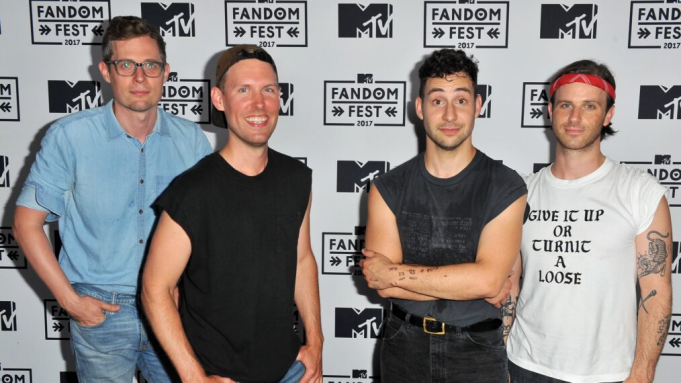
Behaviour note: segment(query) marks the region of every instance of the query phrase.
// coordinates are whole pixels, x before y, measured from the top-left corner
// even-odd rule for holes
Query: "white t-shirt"
[[[637,275],[635,238],[651,224],[658,205],[666,190],[655,178],[641,170],[606,159],[603,165],[591,174],[576,180],[558,180],[547,167],[527,178],[529,214],[523,228],[521,251],[523,259],[523,284],[516,308],[517,316],[509,336],[507,348],[509,360],[521,367],[553,378],[574,382],[600,382],[621,381],[628,377],[634,358],[636,342],[637,311],[636,290]]]

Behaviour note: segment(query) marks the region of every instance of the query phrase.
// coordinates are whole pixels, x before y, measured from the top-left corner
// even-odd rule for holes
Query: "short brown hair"
[[[155,40],[158,46],[162,62],[166,64],[166,56],[165,43],[157,27],[149,23],[145,20],[135,16],[118,16],[112,19],[104,34],[102,42],[102,49],[103,61],[107,62],[110,61],[113,55],[113,41],[125,40],[137,37],[148,36]]]

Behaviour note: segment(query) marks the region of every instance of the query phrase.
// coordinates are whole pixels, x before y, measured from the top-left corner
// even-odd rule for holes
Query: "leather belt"
[[[481,332],[494,330],[498,328],[502,325],[502,320],[498,318],[491,318],[468,326],[462,327],[455,326],[440,322],[431,317],[420,317],[410,314],[394,304],[391,304],[391,313],[398,318],[415,326],[422,327],[425,333],[437,335],[443,335],[447,332],[461,333],[464,332]]]

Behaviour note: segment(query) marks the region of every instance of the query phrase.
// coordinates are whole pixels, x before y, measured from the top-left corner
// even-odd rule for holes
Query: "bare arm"
[[[437,267],[419,265],[395,264],[387,257],[381,254],[364,254],[368,257],[364,262],[364,271],[369,287],[380,290],[390,287],[398,287],[415,293],[444,299],[459,300],[467,300],[494,297],[502,290],[519,251],[523,216],[526,203],[526,196],[522,196],[483,228],[480,238],[475,262]]]
[[[320,305],[317,266],[310,242],[310,219],[311,197],[300,230],[297,251],[298,255],[295,288],[295,301],[304,324],[306,335],[306,344],[301,349],[297,358],[303,363],[306,369],[305,375],[301,378],[301,382],[307,382],[322,383],[322,348],[324,339],[322,334],[320,312]]]
[[[164,211],[153,237],[150,250],[143,274],[141,298],[146,315],[159,341],[172,361],[182,380],[188,382],[215,381],[228,382],[233,380],[214,376],[208,377],[197,359],[183,329],[176,303],[174,294],[177,283],[189,260],[191,253],[191,242],[185,231]]]
[[[402,264],[403,256],[396,219],[394,215],[385,202],[376,187],[371,187],[368,197],[368,214],[365,241],[366,247],[382,254],[387,254],[391,263]],[[390,287],[378,290],[378,294],[385,298],[395,298],[419,301],[437,300],[437,298],[417,293],[398,287]],[[364,254],[370,257],[374,254],[374,251],[368,250],[363,250]],[[371,287],[372,281],[369,280],[369,276],[365,273],[365,278]],[[361,260],[360,265],[365,268],[365,260]]]
[[[22,206],[18,206],[15,214],[13,228],[14,234],[26,257],[40,278],[47,286],[59,303],[71,316],[75,320],[84,325],[91,326],[101,323],[104,319],[103,310],[114,312],[120,309],[120,305],[112,305],[90,297],[81,297],[74,290],[59,264],[43,228],[48,213]]]
[[[636,352],[634,361],[629,378],[624,382],[652,382],[655,374],[655,368],[666,339],[671,315],[672,290],[671,285],[671,261],[672,237],[670,215],[666,199],[663,197],[658,206],[653,221],[648,229],[636,237],[637,259],[637,270],[641,292],[641,300],[638,311],[638,322]]]

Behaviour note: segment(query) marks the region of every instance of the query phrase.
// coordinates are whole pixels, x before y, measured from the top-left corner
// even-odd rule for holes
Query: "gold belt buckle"
[[[432,332],[427,329],[427,323],[430,322],[436,322],[438,321],[434,318],[430,317],[424,317],[423,320],[423,329],[425,333],[436,335],[444,335],[445,333],[445,324],[441,322],[441,331],[437,332]]]

